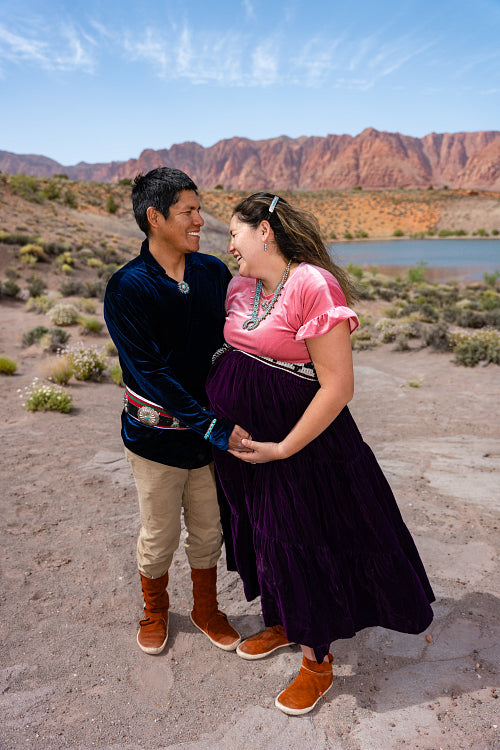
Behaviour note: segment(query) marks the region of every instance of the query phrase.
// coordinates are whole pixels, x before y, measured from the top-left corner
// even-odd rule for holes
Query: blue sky
[[[421,137],[430,132],[500,130],[500,0],[357,0],[287,0],[178,1],[80,0],[0,0],[0,149],[20,153],[43,154],[66,164],[120,160],[137,157],[144,148],[168,148],[175,143],[195,141],[206,147],[231,136],[265,139],[283,135],[291,137],[348,133],[354,136],[367,127]]]

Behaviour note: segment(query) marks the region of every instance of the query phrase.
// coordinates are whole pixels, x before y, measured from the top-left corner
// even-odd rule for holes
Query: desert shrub
[[[118,206],[113,195],[114,194],[109,194],[106,203],[106,209],[109,213],[113,214],[117,212],[118,208]]]
[[[78,309],[82,312],[88,314],[96,314],[96,303],[91,299],[83,297],[80,297],[75,304]]]
[[[0,243],[4,244],[17,245],[21,246],[30,243],[38,241],[38,238],[22,233],[16,232],[9,233],[2,230],[0,233]]]
[[[63,203],[69,207],[76,209],[78,206],[78,202],[76,194],[69,188],[64,191],[63,198]]]
[[[387,301],[391,301],[397,296],[397,292],[393,289],[388,288],[384,287],[379,287],[376,291],[376,296],[380,298]]]
[[[347,267],[347,271],[358,280],[361,280],[363,276],[363,269],[358,265],[354,264],[350,262]]]
[[[59,198],[61,190],[59,186],[53,182],[49,180],[45,186],[42,191],[46,198],[50,200],[55,200]]]
[[[387,317],[393,319],[398,317],[400,308],[392,307],[388,307],[385,311],[385,317]]]
[[[422,338],[425,345],[437,351],[448,351],[451,349],[450,336],[448,326],[442,321],[425,328],[422,333]]]
[[[59,289],[60,294],[64,297],[75,296],[82,295],[84,287],[83,283],[79,280],[75,279],[67,279],[60,284]]]
[[[101,268],[104,264],[102,260],[98,258],[91,257],[87,259],[87,266],[93,268]]]
[[[483,310],[492,310],[500,308],[500,294],[491,289],[485,291],[480,293],[478,301],[479,307]]]
[[[353,236],[351,232],[347,231],[345,233],[344,231],[343,237],[348,240],[352,240],[353,238]]]
[[[40,261],[46,261],[47,257],[41,244],[29,243],[22,246],[19,251],[21,256],[21,260],[24,261],[27,256],[31,256],[35,258],[36,262]]]
[[[422,283],[425,279],[425,269],[427,265],[426,261],[420,259],[415,266],[408,269],[408,279],[411,284]]]
[[[497,309],[485,311],[484,316],[486,321],[486,325],[489,327],[500,328],[500,308],[495,308]]]
[[[68,413],[72,407],[72,397],[57,385],[39,385],[38,378],[34,378],[32,384],[26,388],[24,394],[20,394],[21,398],[26,398],[22,405],[27,411],[44,411],[51,410],[63,413]]]
[[[119,185],[128,186],[132,185],[132,181],[131,178],[121,178],[118,183]]]
[[[95,298],[100,300],[104,299],[106,284],[103,280],[99,280],[94,282],[85,282],[84,289],[81,295],[88,298]]]
[[[81,316],[80,321],[82,328],[82,333],[97,334],[101,332],[103,325],[97,318],[93,317],[86,318]]]
[[[43,202],[45,199],[45,195],[40,189],[39,182],[37,178],[31,175],[21,173],[10,177],[10,182],[12,190],[15,194],[20,196],[26,200],[39,203]]]
[[[488,237],[489,235],[489,234],[486,229],[482,228],[480,228],[477,233],[479,236],[484,237]]]
[[[38,314],[43,314],[48,313],[49,310],[55,306],[59,298],[59,295],[46,295],[42,294],[42,295],[35,297],[30,298],[26,303],[26,310],[34,312]]]
[[[40,338],[40,343],[44,350],[50,352],[60,352],[65,347],[71,336],[68,332],[60,328],[51,328]]]
[[[41,277],[37,274],[33,274],[28,280],[28,285],[27,287],[30,297],[39,297],[43,293],[46,288],[46,284]]]
[[[114,357],[118,356],[118,351],[113,341],[109,340],[104,346],[104,351],[107,356]]]
[[[410,348],[409,341],[409,337],[406,333],[398,332],[394,340],[394,344],[393,351],[408,351]]]
[[[354,332],[351,336],[351,345],[353,350],[362,350],[375,347],[378,345],[377,341],[369,330],[359,330]]]
[[[0,356],[0,374],[7,375],[13,375],[17,370],[18,365],[15,361],[10,358],[6,356]]]
[[[58,326],[67,326],[77,324],[79,317],[78,311],[74,305],[63,303],[58,303],[48,313],[49,317],[54,324]]]
[[[0,282],[0,295],[3,296],[13,298],[17,296],[20,292],[20,288],[13,279],[8,279],[5,281]]]
[[[383,343],[394,342],[399,337],[411,338],[420,335],[420,331],[415,321],[408,320],[402,321],[386,318],[381,318],[375,326],[376,330],[379,332],[380,338]]]
[[[72,367],[66,354],[60,354],[46,359],[39,364],[37,368],[42,377],[59,385],[66,385],[69,381],[72,375]]]
[[[494,228],[491,233],[494,236],[498,236],[500,233],[500,231],[498,229]]]
[[[39,244],[41,244],[47,255],[57,256],[62,254],[66,252],[71,252],[71,246],[68,242],[52,241],[43,241]]]
[[[22,343],[23,347],[28,347],[34,344],[39,342],[43,335],[45,335],[50,330],[46,327],[41,325],[34,328],[23,334],[22,339]]]
[[[71,267],[75,265],[75,260],[70,251],[65,251],[56,257],[55,261],[58,265],[62,267],[65,265],[71,266]]]
[[[457,325],[464,328],[475,328],[473,329],[483,328],[489,324],[485,312],[469,309],[460,309],[458,306],[454,307],[446,308],[443,312],[444,319],[448,322],[453,322]]]
[[[122,375],[122,371],[119,363],[114,363],[109,369],[109,374],[112,382],[121,387],[125,386],[124,385]]]
[[[496,331],[488,329],[480,330],[472,333],[465,333],[461,332],[452,334],[450,338],[453,351],[457,362],[466,366],[474,366],[481,361],[490,362],[500,365],[500,334]]]
[[[487,286],[495,287],[497,282],[498,278],[500,278],[500,271],[496,270],[496,271],[491,273],[487,272],[484,273],[483,276],[484,281]]]
[[[100,279],[101,278],[104,283],[107,283],[111,277],[121,266],[113,262],[108,264],[104,264],[97,272]]]
[[[393,232],[393,236],[396,237],[403,237],[404,235],[404,233],[402,229],[398,228]]]
[[[72,366],[74,375],[77,380],[87,381],[88,380],[100,380],[103,373],[106,367],[106,356],[103,352],[92,346],[87,348],[82,343],[69,348],[67,352]]]
[[[370,284],[363,280],[356,284],[356,288],[359,298],[363,300],[363,299],[367,300],[374,299],[375,297],[373,290]]]
[[[399,314],[401,316],[405,316],[412,315],[413,317],[425,322],[433,322],[437,321],[439,314],[437,310],[429,303],[424,301],[425,302],[411,302],[401,307]]]

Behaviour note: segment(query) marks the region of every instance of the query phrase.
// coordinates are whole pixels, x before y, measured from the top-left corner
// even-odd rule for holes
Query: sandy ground
[[[351,410],[387,474],[424,561],[437,597],[434,622],[426,633],[413,637],[374,627],[333,645],[335,683],[326,700],[310,715],[300,718],[287,717],[274,708],[274,697],[292,679],[301,661],[298,647],[252,664],[215,648],[191,625],[189,571],[182,547],[176,554],[171,571],[171,611],[169,644],[163,654],[153,657],[140,652],[134,640],[141,611],[141,595],[135,561],[135,542],[139,524],[136,496],[131,473],[124,459],[119,431],[122,390],[111,383],[73,383],[68,387],[77,408],[70,414],[24,412],[17,391],[30,383],[41,352],[20,347],[22,333],[45,320],[24,310],[23,303],[6,301],[0,306],[0,351],[19,361],[18,375],[0,378],[5,414],[0,424],[2,501],[2,633],[0,675],[0,750],[92,750],[222,750],[394,750],[492,750],[500,747],[497,667],[499,654],[498,500],[500,369],[493,365],[468,369],[454,365],[449,355],[422,350],[395,354],[387,347],[355,353],[356,393]],[[220,604],[246,637],[261,627],[259,602],[245,603],[238,575],[226,572],[223,558],[219,564]]]

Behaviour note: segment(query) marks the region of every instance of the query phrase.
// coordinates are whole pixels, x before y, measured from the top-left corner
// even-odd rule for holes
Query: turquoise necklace
[[[265,308],[264,312],[260,317],[258,314],[261,302],[262,291],[263,285],[261,279],[257,280],[253,300],[253,304],[250,317],[243,322],[242,328],[249,331],[256,329],[261,322],[270,314],[280,295],[283,287],[287,280],[289,273],[292,260],[289,260],[280,282],[275,290],[272,298]]]

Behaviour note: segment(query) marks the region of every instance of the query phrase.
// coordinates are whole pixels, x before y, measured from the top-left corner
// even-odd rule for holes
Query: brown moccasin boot
[[[253,660],[262,659],[277,650],[295,644],[288,640],[283,626],[279,625],[275,625],[268,628],[244,641],[237,647],[236,652],[240,657],[246,660]]]
[[[168,636],[168,619],[169,597],[166,589],[168,582],[168,570],[161,578],[151,579],[140,573],[144,602],[144,618],[140,622],[140,627],[137,637],[137,643],[142,650],[149,654],[158,654],[162,652],[167,642]]]
[[[226,651],[234,651],[242,639],[239,634],[229,623],[226,615],[218,609],[216,587],[217,567],[208,569],[191,569],[191,576],[193,584],[193,593],[194,605],[191,614],[191,620],[196,627],[204,633],[215,646]]]
[[[332,668],[333,656],[328,653],[328,660],[319,664],[315,661],[311,661],[304,656],[298,676],[286,689],[279,694],[275,701],[275,706],[288,715],[300,715],[310,712],[331,687],[333,683],[333,677]]]

